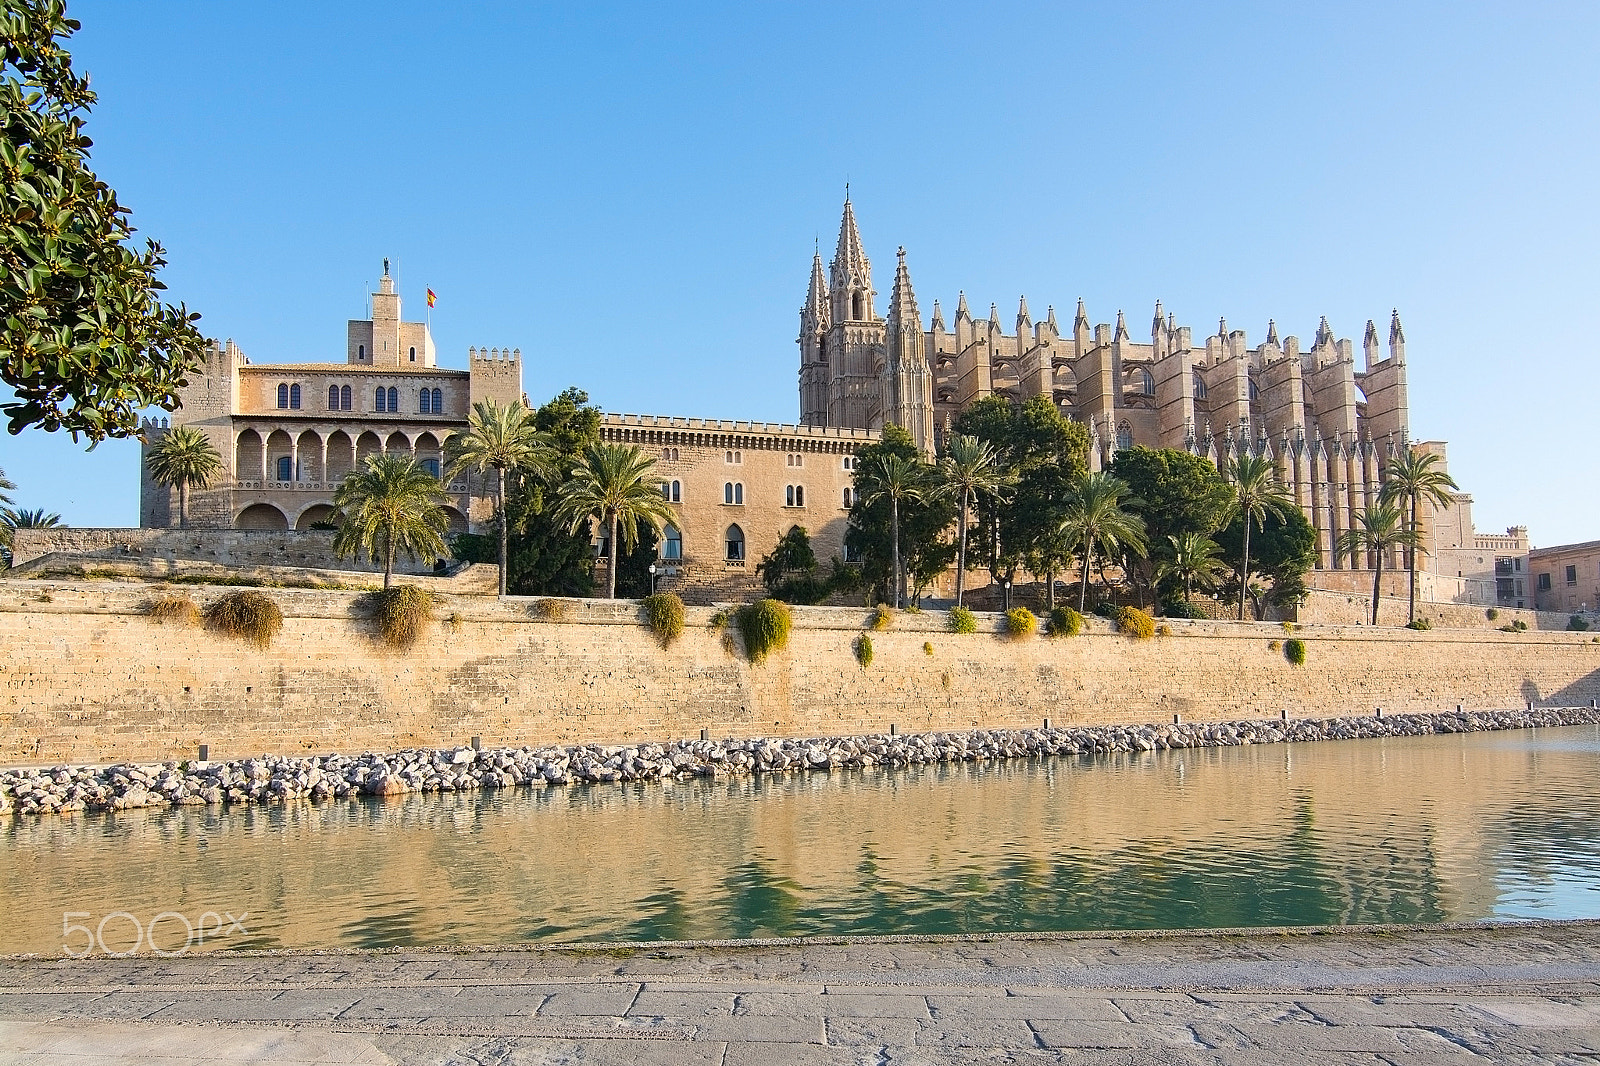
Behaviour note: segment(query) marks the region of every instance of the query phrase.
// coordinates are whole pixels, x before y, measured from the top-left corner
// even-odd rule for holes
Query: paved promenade
[[[1418,1066],[1600,1062],[1600,922],[1523,928],[1227,935],[1147,935],[559,950],[221,955],[115,960],[0,960],[0,1063],[192,1065],[215,1062],[353,1064],[787,1064],[1044,1063],[1271,1066],[1318,1063]]]

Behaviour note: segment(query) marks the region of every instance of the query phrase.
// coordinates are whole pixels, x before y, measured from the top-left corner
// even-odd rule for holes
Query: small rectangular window
[[[1577,569],[1576,565],[1568,565],[1565,569],[1565,574],[1566,584],[1574,586],[1577,582]]]
[[[1537,589],[1540,591],[1546,591],[1550,590],[1552,586],[1550,573],[1542,573],[1537,576]]]

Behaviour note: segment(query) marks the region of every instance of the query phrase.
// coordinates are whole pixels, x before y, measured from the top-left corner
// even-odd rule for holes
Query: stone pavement
[[[0,1063],[167,1066],[222,1062],[317,1064],[756,1064],[907,1066],[919,1063],[1068,1063],[1166,1066],[1351,1063],[1385,1066],[1600,1063],[1600,922],[1517,927],[863,940],[619,948],[233,954],[82,960],[0,959]]]

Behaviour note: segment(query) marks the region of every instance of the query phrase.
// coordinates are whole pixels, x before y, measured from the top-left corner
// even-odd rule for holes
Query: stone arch
[[[295,530],[309,530],[314,522],[323,521],[331,521],[335,510],[330,503],[315,503],[305,508],[296,520]]]
[[[263,469],[263,445],[262,438],[256,430],[247,428],[237,436],[235,444],[235,476],[240,479],[258,479],[262,477]]]
[[[294,454],[293,438],[284,429],[273,430],[267,439],[265,447],[268,467],[268,480],[281,481],[296,481],[293,458]],[[289,458],[288,478],[280,476],[283,472],[280,459]]]
[[[403,432],[396,430],[390,434],[383,447],[386,453],[408,456],[412,453],[411,441]]]
[[[746,539],[743,530],[736,522],[728,526],[725,535],[725,556],[728,561],[743,561],[746,557]]]
[[[289,523],[283,512],[273,505],[265,503],[255,503],[244,508],[235,519],[234,527],[239,529],[284,530],[289,529]]]
[[[369,430],[361,434],[356,443],[356,464],[358,468],[362,467],[368,458],[382,453],[383,449],[382,441],[375,432]]]
[[[348,474],[354,470],[355,462],[354,444],[348,434],[341,430],[337,430],[328,437],[326,442],[327,458],[327,468],[324,480],[331,482],[340,481]]]
[[[322,453],[323,441],[320,435],[312,430],[305,430],[298,436],[296,444],[299,466],[299,480],[314,482],[322,482],[324,473]]]
[[[445,506],[443,510],[447,519],[449,533],[466,533],[469,529],[468,520],[462,512],[451,506]]]

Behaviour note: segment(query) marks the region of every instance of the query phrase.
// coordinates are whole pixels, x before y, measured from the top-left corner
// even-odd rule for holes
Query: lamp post
[[[1003,580],[1004,602],[1004,609],[1008,612],[1011,608],[1011,593],[1012,581],[1008,578]]]
[[[650,590],[652,596],[656,594],[656,576],[658,572],[657,564],[653,563],[648,566],[650,577]]]

